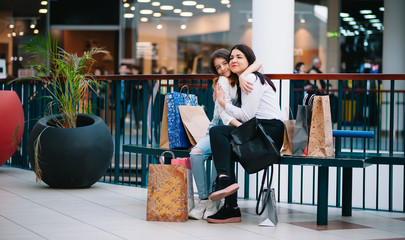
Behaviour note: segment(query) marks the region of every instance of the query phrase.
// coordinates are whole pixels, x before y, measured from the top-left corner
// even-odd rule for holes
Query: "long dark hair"
[[[212,72],[216,77],[214,79],[213,87],[215,87],[218,81],[218,77],[221,75],[217,72],[214,61],[219,58],[221,58],[225,60],[225,61],[229,63],[230,59],[230,52],[227,50],[223,48],[217,50],[211,55],[210,62],[210,68]],[[230,78],[229,76],[228,79],[229,83],[232,87],[235,86],[237,84],[238,78],[236,74],[231,72]]]
[[[233,46],[230,52],[232,52],[232,50],[236,49],[242,52],[245,56],[246,57],[249,64],[249,66],[255,62],[256,58],[254,53],[252,49],[246,45],[242,44],[238,44],[234,46]],[[256,71],[252,73],[254,74],[259,78],[262,85],[266,84],[265,83],[265,81],[270,85],[275,92],[276,92],[276,88],[273,82],[258,71]]]

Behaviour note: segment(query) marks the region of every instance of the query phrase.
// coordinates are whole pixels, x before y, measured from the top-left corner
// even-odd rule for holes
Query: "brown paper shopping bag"
[[[285,120],[284,122],[285,126],[284,131],[284,135],[283,148],[281,152],[282,155],[291,156],[292,154],[292,145],[294,133],[294,128],[296,120]]]
[[[162,123],[160,135],[160,145],[159,143],[160,148],[169,148],[168,130],[167,119],[167,96],[165,96],[164,103],[162,119]]]
[[[182,122],[185,128],[190,141],[193,146],[201,139],[205,137],[210,122],[202,106],[178,106]]]
[[[153,221],[176,222],[183,222],[188,220],[188,203],[187,180],[187,167],[183,165],[150,164],[149,167],[147,203],[146,221]]]
[[[331,115],[330,106],[329,96],[315,96],[313,104],[311,126],[308,148],[308,156],[319,157],[331,157],[335,156],[333,144],[332,127]]]

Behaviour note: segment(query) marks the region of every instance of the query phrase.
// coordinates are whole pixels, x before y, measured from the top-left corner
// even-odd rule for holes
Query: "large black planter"
[[[100,179],[106,172],[112,159],[113,151],[113,143],[111,133],[103,120],[97,116],[85,114],[79,114],[76,128],[61,128],[53,127],[50,121],[52,117],[44,117],[38,120],[31,131],[28,143],[28,153],[31,166],[34,167],[34,152],[33,147],[34,142],[41,133],[40,139],[39,166],[42,172],[42,181],[54,188],[88,188]]]

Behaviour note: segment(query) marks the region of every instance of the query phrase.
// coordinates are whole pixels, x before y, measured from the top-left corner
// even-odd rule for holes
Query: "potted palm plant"
[[[95,61],[93,57],[96,54],[108,54],[108,51],[98,48],[93,48],[84,52],[81,57],[74,53],[69,53],[59,47],[56,40],[49,36],[35,36],[24,48],[35,58],[28,64],[38,72],[34,79],[41,82],[48,93],[46,97],[49,101],[46,116],[38,120],[30,132],[28,143],[28,154],[30,163],[36,174],[36,180],[46,182],[50,187],[61,188],[83,188],[90,187],[105,174],[111,162],[113,151],[113,145],[111,133],[103,120],[95,115],[90,114],[90,108],[84,109],[86,113],[79,113],[79,107],[87,92],[93,90],[99,84],[90,72],[91,66]]]

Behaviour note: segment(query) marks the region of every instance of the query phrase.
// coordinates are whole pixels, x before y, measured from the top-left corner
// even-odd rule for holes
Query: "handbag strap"
[[[162,152],[159,158],[160,163],[163,164],[164,164],[164,160],[165,158],[164,157],[165,153],[170,153],[172,157],[173,160],[175,157],[174,153],[171,151],[165,151],[163,152]]]
[[[267,169],[267,168],[264,169],[264,173],[263,173],[261,186],[258,198],[256,205],[256,213],[257,215],[261,215],[264,211],[266,207],[266,204],[267,200],[270,196],[270,190],[272,182],[273,176],[273,165],[272,163],[269,167],[271,168],[270,178],[270,182],[268,185],[266,195],[265,194],[263,201],[262,208],[259,212],[259,208],[262,197],[264,190],[264,184],[266,179]]]

